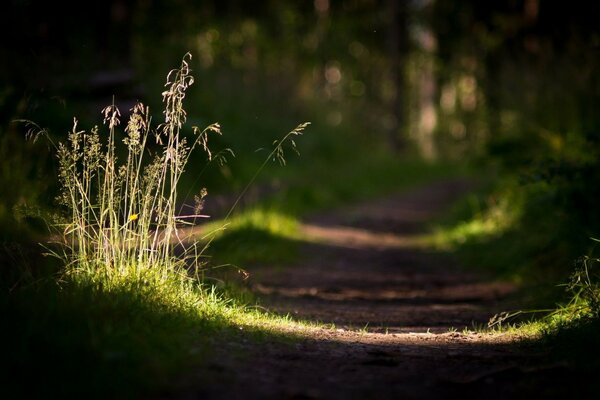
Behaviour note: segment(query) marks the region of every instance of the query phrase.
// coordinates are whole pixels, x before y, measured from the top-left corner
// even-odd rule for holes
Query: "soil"
[[[425,232],[430,221],[472,187],[465,180],[443,180],[406,192],[308,218],[302,228],[307,240],[302,246],[300,260],[292,265],[263,266],[251,272],[250,285],[266,309],[298,318],[335,325],[305,329],[300,340],[292,343],[280,340],[251,341],[241,332],[236,338],[215,339],[211,360],[187,375],[182,390],[164,394],[159,398],[260,399],[340,399],[519,398],[533,395],[543,398],[558,398],[581,391],[582,377],[577,376],[567,364],[551,362],[548,353],[511,334],[474,332],[474,327],[483,327],[495,313],[516,308],[516,286],[464,268],[449,254],[434,251],[421,245],[419,235]]]

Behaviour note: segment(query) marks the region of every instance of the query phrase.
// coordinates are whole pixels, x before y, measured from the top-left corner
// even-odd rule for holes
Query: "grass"
[[[169,73],[163,94],[165,122],[153,129],[149,109],[139,103],[132,109],[123,133],[119,130],[121,111],[112,104],[103,110],[106,133],[95,127],[89,131],[81,130],[75,119],[67,142],[56,144],[46,132],[29,123],[34,140],[44,135],[57,152],[61,211],[49,225],[54,229],[53,240],[45,246],[46,254],[60,261],[58,268],[49,270],[25,259],[21,273],[13,273],[19,262],[13,250],[5,252],[13,269],[2,273],[2,315],[6,317],[8,338],[5,361],[11,368],[11,385],[5,389],[16,396],[43,395],[47,397],[130,397],[159,388],[190,362],[200,362],[211,338],[223,340],[241,329],[252,334],[284,337],[283,329],[301,329],[303,325],[247,307],[238,297],[224,295],[201,279],[205,265],[204,244],[179,238],[180,230],[205,216],[201,213],[204,193],[198,194],[194,212],[181,213],[178,207],[178,186],[190,155],[197,148],[202,148],[209,162],[212,156],[208,143],[208,134],[220,134],[219,125],[214,123],[203,130],[193,126],[194,136],[190,142],[182,133],[187,115],[183,105],[186,91],[193,82],[186,54],[180,67]],[[275,143],[270,157],[283,161],[284,146],[295,146],[292,137],[301,134],[304,123]],[[232,220],[234,227],[248,225],[239,217]]]
[[[432,226],[433,233],[426,239],[429,244],[442,250],[456,252],[466,265],[524,285],[554,287],[557,282],[562,282],[568,278],[572,262],[583,249],[579,241],[581,234],[577,238],[565,237],[568,224],[559,211],[549,203],[548,199],[554,189],[550,185],[540,182],[533,184],[522,184],[514,179],[506,178],[500,179],[489,175],[480,180],[496,183],[482,188],[478,192],[460,200],[449,214]],[[550,295],[556,295],[557,291],[551,290]]]
[[[498,315],[483,331],[509,333],[526,338],[526,342],[549,351],[548,363],[566,363],[573,375],[580,379],[598,371],[600,319],[600,276],[598,272],[598,258],[591,255],[577,258],[576,254],[586,247],[581,244],[586,238],[569,236],[562,225],[564,216],[548,199],[552,198],[555,188],[543,182],[525,185],[510,180],[501,182],[494,187],[483,188],[479,194],[471,195],[458,203],[452,214],[438,223],[434,232],[427,240],[429,244],[443,250],[456,252],[466,266],[511,280],[521,285],[522,299],[521,310],[514,310]],[[594,248],[596,240],[588,241],[588,248]]]
[[[173,380],[184,368],[192,368],[211,353],[211,347],[223,341],[231,340],[243,329],[247,338],[254,341],[266,338],[282,341],[294,334],[282,333],[285,328],[301,332],[304,326],[286,318],[270,315],[223,297],[198,285],[181,285],[181,280],[174,276],[156,282],[156,277],[151,274],[146,277],[125,276],[108,287],[90,280],[48,280],[14,291],[2,302],[2,315],[6,322],[3,360],[10,369],[11,383],[3,387],[4,393],[20,398],[34,396],[55,397],[132,398],[143,392],[155,392],[166,386],[173,386]]]
[[[464,219],[447,226],[437,226],[429,239],[430,243],[437,248],[449,250],[455,249],[471,241],[481,240],[485,240],[491,237],[498,237],[512,227],[517,216],[514,208],[509,207],[508,199],[503,199],[499,202],[490,202],[483,207],[479,204],[481,200],[475,195],[470,195],[460,206],[470,208],[469,212],[470,216]]]
[[[588,378],[596,376],[600,365],[600,335],[600,309],[598,301],[600,297],[600,281],[597,269],[600,259],[584,257],[579,262],[567,284],[562,285],[566,290],[567,300],[542,313],[521,312],[525,315],[529,315],[530,319],[522,322],[512,322],[508,319],[494,327],[494,331],[507,332],[528,338],[529,343],[543,349],[550,364],[567,366],[572,382],[585,382],[588,391],[597,393],[598,384]]]
[[[219,265],[225,263],[234,264],[244,268],[266,263],[271,265],[289,262],[298,257],[296,241],[300,238],[299,221],[294,217],[274,211],[257,208],[253,208],[238,214],[229,219],[225,227],[212,237],[209,249],[212,255],[212,264]],[[209,231],[223,226],[223,221],[216,221],[207,225],[205,229]]]

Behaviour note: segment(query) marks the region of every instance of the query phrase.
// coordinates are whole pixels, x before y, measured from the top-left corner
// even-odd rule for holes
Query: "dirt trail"
[[[486,323],[495,312],[503,311],[499,302],[515,289],[511,284],[484,280],[481,276],[463,271],[447,254],[439,254],[420,245],[419,235],[423,233],[432,218],[469,189],[469,184],[463,180],[452,180],[427,185],[407,193],[356,205],[335,212],[311,217],[303,227],[304,235],[312,242],[303,246],[301,259],[298,264],[278,270],[262,269],[254,274],[254,290],[261,295],[268,308],[307,319],[332,323],[341,328],[366,328],[370,331],[386,332],[447,332],[450,328],[463,329]]]
[[[267,308],[301,318],[335,324],[335,329],[313,329],[307,338],[296,344],[284,344],[280,342],[252,343],[243,337],[226,343],[219,342],[214,359],[191,377],[185,398],[270,399],[348,399],[499,398],[519,398],[531,393],[544,398],[560,397],[570,392],[570,385],[561,385],[559,391],[552,384],[560,376],[563,383],[570,373],[566,366],[545,363],[545,356],[515,342],[515,338],[508,335],[472,333],[462,334],[461,329],[486,323],[492,315],[509,307],[505,300],[515,289],[510,284],[490,281],[475,273],[463,271],[449,255],[434,252],[419,245],[418,235],[424,231],[429,220],[470,188],[468,182],[461,180],[448,180],[430,184],[405,193],[312,217],[302,226],[308,242],[302,246],[302,257],[297,264],[278,268],[265,267],[253,272],[252,287]]]

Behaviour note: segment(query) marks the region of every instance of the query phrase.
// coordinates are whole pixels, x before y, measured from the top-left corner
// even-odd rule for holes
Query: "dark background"
[[[218,148],[231,147],[239,156],[225,167],[211,171],[200,185],[193,176],[186,185],[211,187],[211,192],[238,190],[262,161],[254,152],[302,121],[312,121],[311,133],[300,143],[304,158],[282,174],[306,180],[315,170],[328,172],[349,167],[354,159],[403,158],[419,157],[426,161],[468,161],[479,169],[490,169],[505,181],[504,192],[521,193],[522,225],[543,238],[535,242],[536,250],[551,253],[571,242],[552,262],[562,263],[590,249],[589,236],[598,235],[600,218],[595,202],[599,194],[598,151],[600,85],[598,72],[600,36],[595,8],[591,2],[525,1],[299,1],[92,1],[69,5],[59,2],[10,0],[4,3],[0,24],[0,135],[2,199],[0,209],[4,238],[15,238],[14,228],[29,231],[31,210],[53,204],[55,175],[54,162],[45,146],[24,141],[24,127],[13,120],[29,119],[48,129],[57,140],[66,136],[75,115],[87,128],[101,123],[100,109],[114,100],[124,113],[138,100],[150,105],[156,122],[160,121],[162,85],[167,72],[178,65],[184,53],[190,51],[196,84],[185,99],[191,125],[205,125],[219,120],[225,135],[214,144]],[[261,177],[267,186],[277,181],[280,171]],[[190,170],[206,160],[194,159]]]

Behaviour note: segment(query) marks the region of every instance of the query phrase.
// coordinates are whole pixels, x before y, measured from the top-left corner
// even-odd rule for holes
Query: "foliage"
[[[452,221],[444,223],[435,227],[433,232],[427,240],[436,247],[443,249],[455,250],[472,242],[481,242],[502,236],[505,232],[513,227],[515,222],[519,217],[519,207],[515,206],[518,201],[517,196],[505,196],[500,198],[490,195],[487,199],[472,193],[451,211],[454,215]]]
[[[202,146],[210,160],[212,156],[207,144],[208,132],[220,134],[219,125],[214,123],[202,131],[195,127],[196,139],[190,144],[179,134],[186,119],[183,103],[186,90],[194,81],[189,73],[188,54],[183,60],[180,68],[169,73],[163,94],[165,121],[154,134],[158,145],[150,162],[149,136],[151,131],[149,109],[139,103],[134,106],[125,129],[126,134],[122,141],[128,150],[125,162],[118,163],[116,129],[120,122],[121,113],[114,104],[103,109],[104,121],[109,130],[105,144],[97,127],[88,132],[79,129],[75,119],[67,143],[55,144],[59,165],[59,178],[62,191],[58,199],[65,208],[66,221],[58,226],[63,238],[48,249],[50,253],[62,259],[67,267],[65,272],[69,280],[94,282],[99,288],[110,291],[113,286],[120,287],[133,276],[151,286],[160,286],[162,281],[179,277],[182,287],[189,285],[186,268],[198,271],[200,252],[196,243],[184,244],[178,236],[178,228],[190,219],[201,218],[201,199],[191,215],[177,215],[177,186],[191,152],[198,146]],[[41,130],[35,133],[35,139],[44,134],[53,145],[52,140],[45,131]],[[176,246],[180,246],[183,256],[177,257],[175,253]]]
[[[283,331],[287,329],[301,333],[305,325],[249,307],[231,297],[223,297],[213,288],[198,285],[175,274],[160,276],[151,269],[137,275],[122,275],[109,281],[105,276],[79,275],[77,279],[56,279],[56,275],[37,276],[35,281],[27,280],[10,289],[10,295],[0,297],[0,310],[6,323],[1,347],[4,355],[2,362],[7,368],[9,380],[3,389],[6,396],[18,398],[41,397],[50,398],[76,397],[95,398],[130,398],[149,393],[154,394],[165,388],[173,389],[177,384],[182,370],[202,364],[216,346],[221,346],[243,331],[247,340],[287,340],[295,334]],[[1,281],[2,289],[6,290],[5,281]]]
[[[216,310],[219,299],[209,298],[199,290],[181,286],[181,281],[172,277],[158,281],[156,275],[147,272],[137,277],[130,275],[109,281],[90,276],[56,282],[54,277],[48,277],[34,286],[17,287],[7,299],[3,297],[2,314],[10,324],[5,333],[7,338],[3,344],[5,357],[4,362],[10,365],[12,382],[4,391],[17,397],[44,396],[48,397],[79,396],[99,398],[133,395],[141,389],[165,385],[164,377],[173,371],[174,366],[187,360],[187,345],[199,331],[208,332],[218,327],[218,319],[210,308],[201,306],[210,302]]]
[[[559,304],[555,310],[542,319],[543,324],[540,328],[545,344],[553,349],[553,357],[562,361],[566,360],[579,374],[587,374],[594,375],[600,366],[599,357],[600,335],[600,275],[598,269],[599,258],[585,256],[577,260],[574,271],[565,287],[569,300],[565,303]],[[592,383],[590,387],[596,387]]]
[[[575,270],[571,276],[569,282],[565,285],[566,289],[570,296],[570,300],[566,305],[562,306],[549,316],[550,326],[556,327],[587,323],[591,321],[596,320],[600,317],[600,274],[598,270],[598,263],[600,263],[600,259],[587,257],[583,257],[577,261]]]
[[[210,250],[212,254],[212,263],[218,265],[222,263],[234,264],[244,268],[265,263],[282,263],[292,261],[297,254],[297,247],[294,242],[300,238],[299,221],[291,216],[282,214],[276,211],[253,208],[234,215],[225,224],[224,229],[220,229],[212,238],[210,245]],[[206,227],[209,232],[212,226],[220,226],[223,222],[218,221]]]

